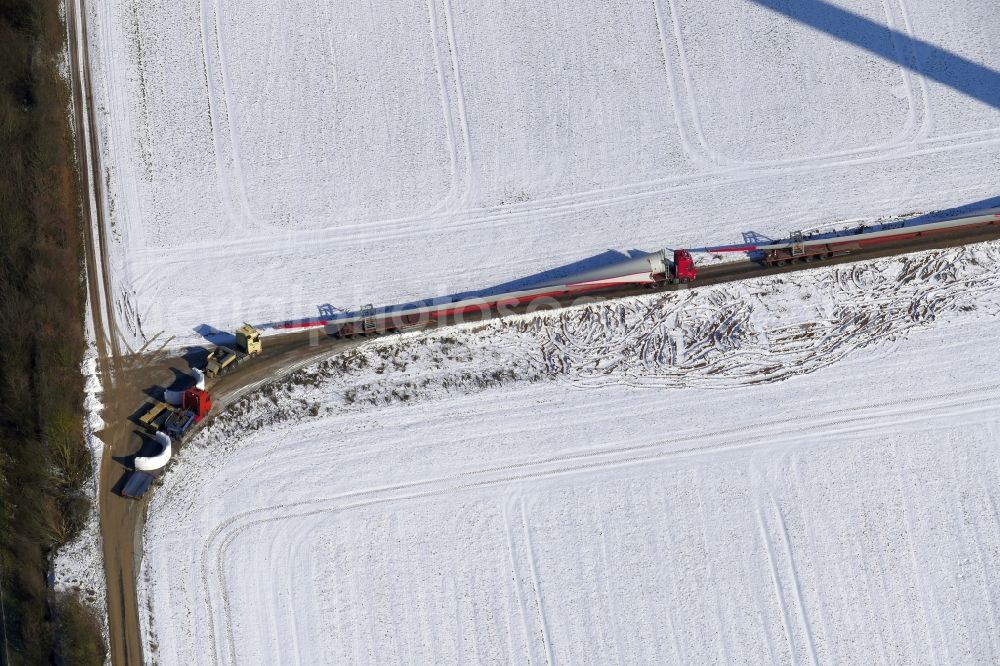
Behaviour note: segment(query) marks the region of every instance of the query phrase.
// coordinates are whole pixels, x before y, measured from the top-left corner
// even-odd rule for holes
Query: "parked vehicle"
[[[142,471],[133,471],[129,476],[126,482],[122,487],[120,491],[121,496],[126,498],[138,500],[142,498],[151,486],[154,479],[153,475]]]
[[[210,353],[205,370],[207,378],[214,378],[230,372],[246,361],[260,354],[262,350],[262,344],[259,331],[249,324],[245,324],[236,330],[236,341],[234,347],[218,346]]]

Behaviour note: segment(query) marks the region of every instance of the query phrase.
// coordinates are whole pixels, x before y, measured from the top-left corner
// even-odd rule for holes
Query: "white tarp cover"
[[[162,445],[162,449],[157,455],[146,457],[137,457],[134,462],[134,466],[136,470],[149,471],[160,469],[169,461],[172,453],[171,441],[168,435],[162,432],[156,432],[155,439]]]

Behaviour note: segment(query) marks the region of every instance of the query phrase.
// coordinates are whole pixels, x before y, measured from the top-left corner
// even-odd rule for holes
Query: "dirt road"
[[[133,545],[123,549],[114,536],[109,540],[107,532],[117,533],[117,526],[130,521],[137,523],[139,508],[108,503],[106,490],[114,451],[121,450],[128,438],[128,429],[118,416],[133,397],[129,381],[120,381],[125,370],[117,332],[114,328],[112,292],[106,265],[105,223],[102,218],[100,165],[98,161],[97,136],[91,113],[92,103],[88,62],[85,14],[74,0],[66,2],[66,29],[70,56],[71,88],[74,110],[75,147],[86,246],[87,288],[107,412],[109,427],[99,435],[107,442],[101,462],[98,503],[102,528],[107,582],[111,657],[114,664],[142,664],[132,561]]]

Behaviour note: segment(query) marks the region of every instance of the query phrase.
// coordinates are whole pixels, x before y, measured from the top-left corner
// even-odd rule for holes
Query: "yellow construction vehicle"
[[[150,408],[139,418],[141,425],[152,432],[159,431],[162,420],[174,412],[177,409],[161,401],[149,401]]]
[[[259,331],[249,324],[244,323],[236,332],[236,343],[233,348],[218,346],[210,353],[205,370],[206,377],[211,378],[230,372],[245,361],[260,354],[262,350],[262,345]]]

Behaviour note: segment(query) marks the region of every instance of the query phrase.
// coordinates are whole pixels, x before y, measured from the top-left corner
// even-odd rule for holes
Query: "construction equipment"
[[[176,408],[162,401],[153,401],[150,408],[139,418],[140,424],[145,428],[151,432],[157,432],[162,424]]]
[[[262,350],[262,345],[259,331],[249,324],[244,323],[236,332],[236,343],[233,348],[222,346],[218,346],[210,353],[205,370],[207,378],[214,378],[230,372],[247,360],[260,354]]]
[[[184,391],[180,407],[176,407],[161,401],[152,401],[151,407],[139,418],[140,424],[152,433],[162,431],[176,441],[180,441],[194,424],[200,422],[209,412],[212,406],[211,397],[206,391],[193,387]]]

